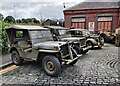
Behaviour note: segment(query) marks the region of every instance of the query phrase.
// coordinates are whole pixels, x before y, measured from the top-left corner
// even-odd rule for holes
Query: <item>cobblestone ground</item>
[[[106,46],[101,49],[94,49],[88,52],[86,55],[82,56],[74,66],[64,66],[63,65],[61,74],[57,77],[51,77],[46,75],[42,69],[41,66],[34,62],[26,62],[21,66],[16,69],[11,71],[7,73],[2,75],[2,80],[3,86],[6,85],[13,86],[13,84],[18,86],[18,84],[23,84],[28,86],[27,84],[31,85],[33,86],[33,85],[54,86],[71,86],[75,85],[80,86],[120,86],[120,83],[119,76],[118,76],[120,73],[118,70],[119,69],[118,66],[118,48],[110,45],[104,45]]]

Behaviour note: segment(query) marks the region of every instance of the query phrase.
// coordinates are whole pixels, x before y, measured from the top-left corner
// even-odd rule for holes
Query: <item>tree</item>
[[[11,23],[15,23],[15,19],[11,16],[7,16],[4,20],[6,22]]]
[[[8,51],[8,43],[7,36],[6,32],[4,28],[7,26],[11,26],[9,25],[11,24],[7,23],[0,21],[1,26],[0,29],[0,54],[6,54]]]
[[[17,18],[16,23],[22,23],[22,20],[18,19]]]
[[[46,19],[41,17],[40,20],[40,25],[44,26],[44,23]]]
[[[22,24],[23,23],[32,24],[36,23],[34,24],[40,23],[39,20],[38,20],[35,18],[28,18],[26,19],[21,19]],[[18,21],[18,20],[17,19],[17,21]]]
[[[4,18],[2,14],[0,12],[0,20],[3,20]]]
[[[31,18],[32,20],[32,22],[36,23],[40,23],[39,20],[38,20],[35,18]]]
[[[23,23],[27,23],[26,19],[23,18],[21,21]]]

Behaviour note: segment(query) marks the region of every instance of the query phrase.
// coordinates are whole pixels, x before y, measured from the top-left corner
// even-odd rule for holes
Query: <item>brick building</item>
[[[80,3],[69,8],[65,10],[64,11],[65,21],[65,25],[68,29],[69,28],[72,26],[75,28],[82,28],[89,29],[91,31],[97,31],[95,32],[102,30],[110,31],[114,31],[115,29],[119,27],[120,19],[120,2],[83,2],[81,3]]]

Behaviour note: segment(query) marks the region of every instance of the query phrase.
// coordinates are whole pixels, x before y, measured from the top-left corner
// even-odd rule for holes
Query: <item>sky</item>
[[[41,19],[39,18],[50,19],[62,19],[64,18],[63,11],[64,10],[67,8],[68,8],[76,4],[83,2],[97,2],[95,1],[102,2],[106,2],[106,0],[26,0],[25,1],[21,0],[4,0],[0,1],[2,2],[0,5],[0,13],[2,13],[4,17],[9,16],[7,15],[12,16],[17,19],[22,18],[34,18]],[[120,1],[120,0],[107,0],[108,1]],[[63,3],[65,3],[66,8],[62,7],[64,6]]]

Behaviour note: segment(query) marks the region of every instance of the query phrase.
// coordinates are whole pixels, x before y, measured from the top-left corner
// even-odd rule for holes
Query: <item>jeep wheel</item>
[[[92,50],[94,48],[94,44],[90,41],[91,42],[87,42],[87,46],[91,46]]]
[[[83,51],[84,50],[78,47],[79,46],[74,46],[73,48],[76,52],[77,54],[81,54]]]
[[[44,70],[47,74],[51,76],[55,76],[59,75],[59,74],[61,70],[61,66],[59,60],[54,56],[45,56],[42,61],[42,65]]]
[[[22,60],[19,55],[17,51],[13,51],[11,54],[12,62],[16,65],[20,65],[22,62]]]

